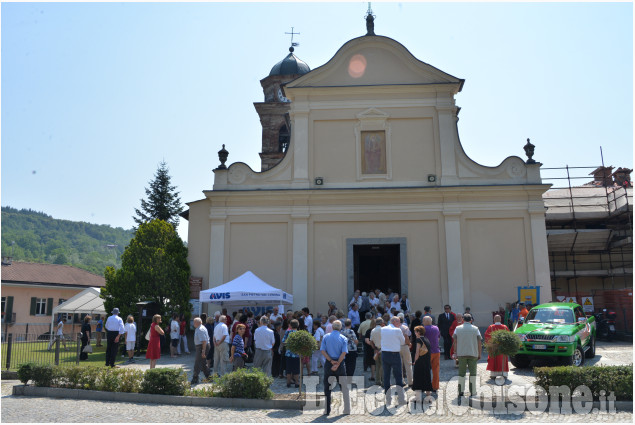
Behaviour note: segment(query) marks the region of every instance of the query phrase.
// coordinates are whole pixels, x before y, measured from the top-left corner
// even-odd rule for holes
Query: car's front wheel
[[[583,366],[585,357],[581,347],[578,344],[574,350],[572,355],[564,359],[564,364],[566,365],[577,366]]]
[[[527,368],[532,360],[527,356],[525,355],[520,354],[522,355],[510,356],[510,361],[514,367],[519,368]]]

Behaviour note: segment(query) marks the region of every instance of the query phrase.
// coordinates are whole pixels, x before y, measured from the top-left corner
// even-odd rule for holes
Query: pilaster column
[[[444,216],[446,248],[448,286],[448,296],[449,294],[448,304],[451,305],[454,311],[463,311],[464,305],[464,295],[463,278],[460,221],[460,211],[444,211]]]
[[[209,287],[212,288],[220,285],[224,283],[224,264],[225,242],[225,232],[227,215],[224,211],[220,211],[212,208],[210,212],[211,231],[210,234],[210,250],[209,273]]]
[[[546,235],[545,215],[544,204],[542,200],[538,201],[529,201],[529,207],[533,261],[534,276],[536,285],[541,287],[542,302],[551,301],[551,281],[549,265],[548,247]]]
[[[294,302],[293,306],[296,311],[308,305],[308,222],[309,214],[308,207],[293,207],[291,216],[292,220],[292,229],[293,233],[292,238],[293,242],[292,253],[292,278],[293,298]]]
[[[456,133],[456,123],[457,119],[456,110],[453,97],[437,99],[437,105],[439,132],[439,137],[441,161],[441,184],[445,186],[450,185],[457,185],[459,181],[456,164],[455,146],[458,141],[458,137]]]
[[[292,120],[292,132],[291,147],[294,153],[293,164],[293,178],[292,185],[295,187],[309,187],[309,148],[308,144],[309,132],[309,110],[307,105],[292,105],[290,116]]]

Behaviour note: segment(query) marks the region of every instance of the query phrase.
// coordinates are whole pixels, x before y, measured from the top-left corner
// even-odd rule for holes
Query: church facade
[[[437,314],[445,303],[460,312],[468,305],[476,317],[488,317],[492,311],[517,298],[519,285],[541,286],[542,303],[551,297],[543,195],[548,188],[540,178],[540,163],[511,156],[493,168],[475,163],[462,150],[457,129],[458,113],[454,98],[465,82],[417,59],[405,47],[389,37],[367,35],[347,41],[327,63],[312,71],[291,52],[262,82],[266,102],[254,104],[263,124],[262,172],[256,172],[242,162],[216,168],[212,190],[204,190],[204,199],[189,203],[189,260],[193,276],[203,277],[203,289],[220,285],[250,270],[270,284],[293,294],[295,310],[308,306],[312,312],[325,312],[329,300],[344,308],[355,289],[366,291],[378,288],[408,294],[413,311],[429,304]]]

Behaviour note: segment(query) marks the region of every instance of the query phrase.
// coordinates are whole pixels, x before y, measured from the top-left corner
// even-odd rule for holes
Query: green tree
[[[101,289],[101,296],[104,300],[105,309],[109,312],[116,307],[120,309],[122,317],[137,312],[136,303],[142,301],[155,301],[163,308],[163,312],[189,312],[189,283],[190,269],[187,259],[187,248],[172,225],[162,220],[156,219],[140,225],[132,239],[122,255],[122,267],[116,270],[112,267],[107,267],[105,271],[106,286]]]
[[[134,221],[139,225],[154,219],[159,219],[167,222],[171,224],[176,228],[179,222],[179,214],[182,210],[181,202],[179,196],[179,192],[175,192],[176,186],[171,185],[171,178],[168,172],[169,170],[164,160],[159,165],[153,181],[149,181],[150,187],[144,189],[149,200],[141,199],[141,209],[135,209],[136,217],[133,217]]]
[[[57,264],[61,265],[68,264],[69,262],[69,260],[67,256],[63,252],[59,252],[55,254],[55,257],[53,261],[53,264]]]

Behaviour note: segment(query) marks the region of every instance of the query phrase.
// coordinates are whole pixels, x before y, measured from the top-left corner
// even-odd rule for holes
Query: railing
[[[7,336],[9,333],[13,334],[13,341],[24,341],[27,335],[32,339],[34,335],[42,339],[48,339],[51,331],[51,323],[16,323],[15,321],[8,323],[2,323],[1,327],[2,331],[2,336],[1,341],[6,343]],[[64,328],[65,333],[69,334],[73,334],[76,332],[73,328],[67,324]],[[52,331],[56,331],[54,327]]]
[[[72,335],[67,334],[60,338],[50,339],[49,335],[31,334],[18,334],[10,333],[5,335],[1,346],[2,360],[1,368],[8,370],[16,370],[21,364],[29,362],[44,364],[53,364],[57,365],[62,364],[79,363],[79,357],[81,345],[80,334]]]

